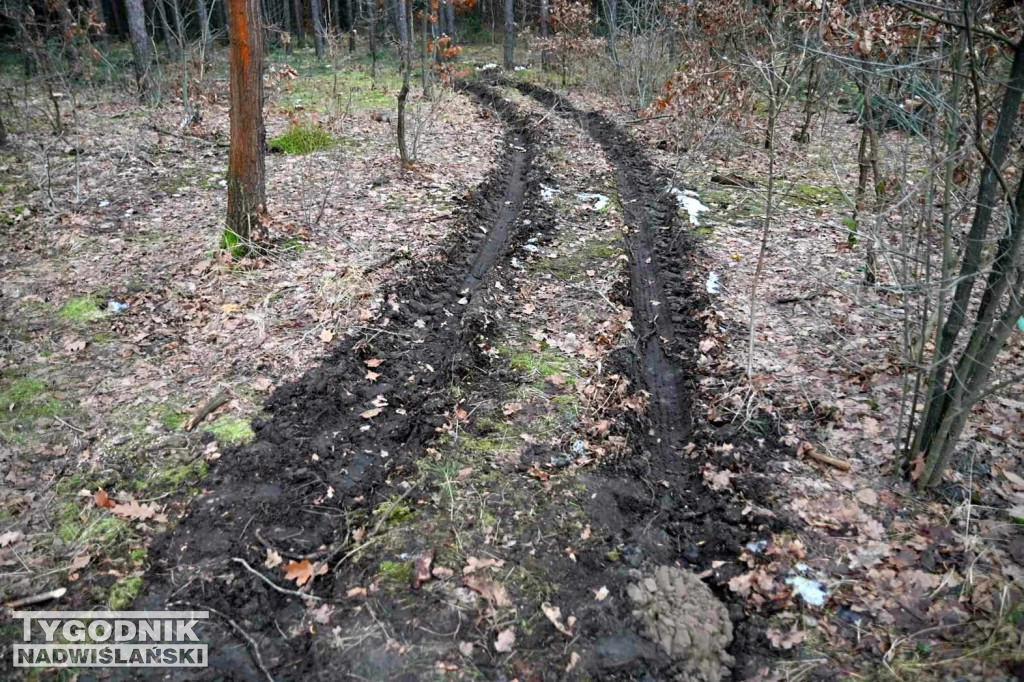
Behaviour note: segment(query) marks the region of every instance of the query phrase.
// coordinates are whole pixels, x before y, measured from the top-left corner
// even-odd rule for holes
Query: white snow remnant
[[[678,188],[670,186],[669,191],[676,199],[680,207],[686,211],[689,217],[690,223],[695,226],[700,226],[699,213],[711,210],[699,200],[699,195],[695,192],[691,190],[681,190]]]
[[[582,201],[587,202],[595,202],[592,206],[593,210],[600,211],[604,209],[609,204],[609,198],[605,195],[594,193],[579,193],[575,196]]]

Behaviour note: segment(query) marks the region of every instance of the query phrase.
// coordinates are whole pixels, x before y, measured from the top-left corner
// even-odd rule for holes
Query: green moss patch
[[[255,435],[248,420],[233,416],[223,416],[204,429],[213,434],[222,445],[239,445],[251,442]]]
[[[74,297],[67,301],[60,311],[60,316],[69,321],[75,323],[89,323],[103,318],[107,315],[106,311],[102,308],[102,303],[98,297],[94,295],[86,295],[88,296]]]
[[[47,385],[40,380],[33,378],[19,378],[0,391],[0,442],[23,441],[24,435],[20,433],[30,428],[35,419],[58,416],[66,411],[65,406],[49,392]]]
[[[108,605],[111,610],[122,610],[131,605],[135,598],[141,591],[143,584],[141,576],[133,576],[118,580],[110,589],[108,600]]]
[[[291,126],[285,133],[270,142],[269,147],[274,150],[289,154],[305,154],[329,147],[334,144],[334,140],[329,132],[318,126],[310,124],[297,124]]]

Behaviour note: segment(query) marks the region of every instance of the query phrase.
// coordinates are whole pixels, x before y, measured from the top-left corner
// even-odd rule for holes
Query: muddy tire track
[[[609,463],[591,484],[598,492],[588,512],[626,546],[628,565],[649,569],[657,565],[682,565],[698,571],[711,569],[714,561],[730,562],[707,580],[720,600],[728,604],[736,635],[729,650],[744,675],[756,669],[766,656],[763,617],[744,612],[743,602],[728,589],[728,580],[739,571],[734,562],[745,543],[780,525],[778,521],[744,509],[746,503],[727,493],[713,491],[704,485],[701,468],[706,462],[688,457],[689,444],[723,442],[722,434],[693,416],[697,387],[696,351],[702,330],[699,314],[709,306],[694,260],[698,251],[694,238],[679,227],[677,202],[667,191],[671,180],[652,165],[644,151],[628,132],[601,113],[581,110],[557,93],[529,83],[507,83],[563,117],[577,123],[600,146],[615,169],[623,218],[630,229],[624,240],[630,270],[629,297],[633,306],[637,341],[628,363],[632,377],[651,394],[647,418],[634,426],[636,456],[624,462]],[[601,673],[646,670],[671,678],[672,665],[642,652],[633,634],[620,631],[597,636],[596,648],[600,665],[602,649],[619,652],[627,641],[631,655],[606,658],[608,669]],[[767,457],[773,448],[762,439],[734,435],[737,451],[754,451],[750,459]],[[743,490],[746,499],[765,500],[766,490]]]
[[[280,551],[285,560],[304,557],[327,564],[332,570],[314,580],[308,593],[329,600],[345,596],[344,555],[355,543],[347,518],[354,508],[368,513],[402,489],[390,485],[410,473],[454,403],[447,390],[463,365],[472,361],[473,294],[523,236],[521,226],[535,221],[521,220],[539,201],[533,164],[536,151],[529,124],[512,105],[481,84],[469,84],[463,89],[482,105],[495,111],[506,128],[504,153],[499,164],[463,206],[460,227],[436,262],[418,264],[409,278],[386,293],[386,318],[369,323],[376,331],[343,341],[323,363],[292,383],[277,388],[265,407],[271,417],[254,423],[255,442],[224,453],[205,483],[208,491],[195,498],[176,527],[153,542],[146,592],[135,602],[138,608],[157,608],[176,603],[217,609],[263,642],[263,660],[276,662],[275,679],[337,678],[313,652],[317,649],[311,634],[283,637],[282,633],[305,612],[300,599],[274,591],[232,558],[240,558],[285,589],[297,587],[283,580],[279,569],[263,569],[267,546]],[[219,624],[203,634],[210,643],[211,666],[196,679],[254,679],[262,676],[233,632]],[[378,377],[367,377],[369,367]]]

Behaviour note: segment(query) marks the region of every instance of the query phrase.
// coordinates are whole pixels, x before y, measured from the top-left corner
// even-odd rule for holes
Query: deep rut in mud
[[[385,500],[386,479],[408,473],[453,405],[447,390],[466,350],[467,333],[461,320],[472,307],[472,294],[514,243],[517,222],[536,198],[536,181],[531,176],[534,149],[528,125],[511,104],[495,97],[491,89],[470,83],[465,90],[479,102],[496,110],[507,128],[502,161],[467,202],[459,230],[437,262],[419,265],[410,278],[387,294],[386,319],[370,322],[375,330],[342,342],[325,362],[294,383],[278,387],[265,407],[271,418],[254,424],[256,442],[224,454],[207,483],[209,492],[194,499],[187,514],[174,529],[154,544],[147,590],[135,605],[154,609],[168,603],[214,609],[274,643],[262,653],[279,661],[292,661],[274,672],[277,679],[337,676],[306,653],[307,638],[276,635],[304,610],[296,598],[271,591],[237,559],[261,570],[268,546],[280,552],[285,561],[306,558],[327,571],[304,593],[327,599],[344,596],[344,582],[333,579],[355,541],[346,519],[347,508],[374,510]],[[233,631],[216,628],[203,635],[211,639],[211,668],[199,677],[253,679],[262,676]],[[366,378],[370,367],[377,379]]]
[[[632,565],[646,567],[678,564],[706,572],[715,561],[731,562],[706,579],[721,600],[729,605],[736,636],[729,651],[736,659],[736,670],[749,677],[769,655],[764,637],[764,619],[744,613],[743,601],[728,589],[728,580],[740,571],[734,561],[745,543],[781,526],[777,519],[750,512],[743,501],[704,486],[701,468],[708,462],[691,458],[687,453],[705,443],[728,442],[731,450],[751,464],[766,459],[777,447],[772,437],[755,438],[731,428],[717,430],[693,416],[694,402],[698,391],[696,357],[702,329],[701,314],[709,305],[695,260],[698,252],[694,237],[679,228],[677,200],[669,193],[670,179],[654,168],[637,142],[623,128],[599,112],[579,110],[563,96],[534,84],[503,82],[578,125],[602,148],[616,172],[621,209],[630,232],[623,239],[629,258],[630,294],[637,334],[636,348],[628,362],[633,378],[651,394],[647,419],[636,426],[636,456],[602,471],[589,485],[598,491],[589,510],[593,518],[620,536],[633,551]],[[646,666],[669,678],[675,674],[672,664],[651,659]],[[765,502],[770,492],[756,488],[741,491],[748,500]],[[615,650],[622,634],[606,639]],[[624,670],[638,671],[628,656]],[[725,457],[720,465],[733,464]]]
[[[409,591],[384,594],[310,628],[310,612],[297,596],[268,588],[267,580],[288,591],[296,588],[262,565],[268,549],[279,551],[285,561],[305,558],[327,570],[302,589],[302,596],[345,605],[347,590],[372,578],[365,562],[348,561],[355,547],[370,540],[394,508],[419,496],[409,481],[454,408],[454,385],[486,394],[496,364],[479,353],[503,313],[494,292],[507,291],[511,281],[503,274],[517,244],[529,234],[542,239],[554,222],[538,191],[545,171],[537,161],[539,140],[559,144],[541,131],[545,116],[523,114],[493,88],[478,83],[465,86],[471,97],[496,112],[506,128],[503,159],[464,207],[459,231],[436,262],[419,265],[407,281],[386,294],[385,318],[370,323],[374,330],[344,341],[325,362],[294,383],[279,387],[266,406],[271,418],[255,425],[255,443],[226,453],[178,526],[155,543],[147,591],[135,608],[185,607],[217,609],[219,623],[203,634],[210,644],[211,667],[196,679],[256,679],[263,675],[227,618],[258,641],[275,679],[335,679],[358,670],[364,680],[395,676],[413,661],[391,645],[398,640],[415,643],[425,660],[439,660],[455,647],[454,634],[479,629],[437,594],[412,599]],[[647,417],[632,424],[633,454],[565,482],[568,491],[527,531],[551,539],[544,549],[562,559],[549,562],[551,583],[541,592],[581,619],[574,647],[585,655],[577,673],[600,679],[670,679],[679,671],[657,646],[640,636],[625,593],[628,585],[657,565],[677,564],[703,571],[715,560],[733,560],[761,522],[723,495],[709,492],[702,483],[699,463],[682,454],[689,441],[711,438],[690,413],[696,387],[693,355],[700,333],[698,314],[706,305],[692,265],[695,250],[676,222],[677,207],[642,151],[621,128],[599,114],[578,111],[558,95],[536,87],[520,86],[523,92],[581,124],[613,165],[622,213],[629,230],[623,241],[629,262],[628,304],[634,308],[635,345],[614,358],[649,394]],[[512,669],[525,680],[563,677],[565,645],[551,629],[524,633],[523,656]],[[748,670],[759,660],[757,623],[748,619],[724,586],[732,575],[718,570],[709,582],[729,608],[738,635],[729,652]],[[592,544],[570,563],[560,549],[573,540],[557,522],[559,505],[577,505],[595,526]],[[487,679],[505,675],[510,668],[484,647],[472,662]],[[538,545],[503,550],[511,565],[540,554]],[[430,549],[429,541],[409,544],[406,562]],[[604,586],[619,597],[598,605],[593,593]],[[352,639],[369,623],[379,634]],[[484,625],[480,636],[493,638],[493,625]],[[349,522],[360,512],[362,527]],[[429,676],[424,668],[408,679]]]

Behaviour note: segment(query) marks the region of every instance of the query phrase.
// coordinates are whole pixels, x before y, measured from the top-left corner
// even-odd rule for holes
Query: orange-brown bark
[[[243,239],[258,239],[262,237],[261,217],[265,210],[265,179],[264,160],[265,132],[262,107],[263,99],[263,87],[262,78],[264,55],[262,23],[259,0],[228,0],[230,46],[229,51],[230,73],[230,135],[231,139],[227,182],[228,188],[227,228]]]

